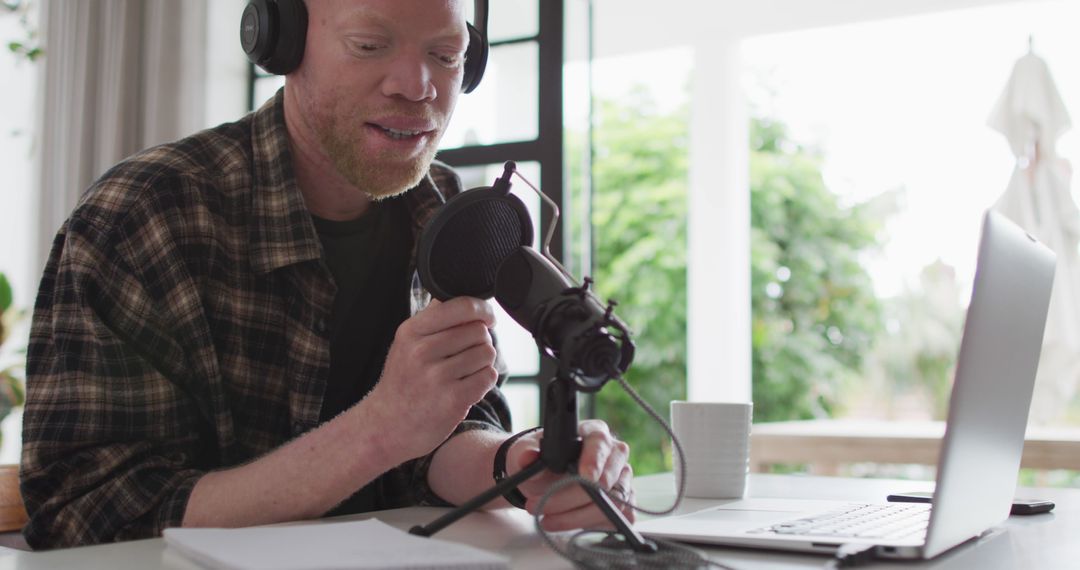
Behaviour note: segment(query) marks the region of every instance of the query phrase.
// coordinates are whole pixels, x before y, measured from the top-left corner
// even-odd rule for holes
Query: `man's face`
[[[396,195],[415,185],[427,172],[460,94],[468,36],[461,2],[453,0],[308,0],[309,24],[305,54],[301,66],[289,76],[286,96],[294,96],[307,124],[340,174],[351,184],[375,199]]]

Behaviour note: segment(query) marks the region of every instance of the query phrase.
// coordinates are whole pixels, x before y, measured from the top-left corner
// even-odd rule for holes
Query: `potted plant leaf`
[[[15,325],[22,316],[22,312],[14,308],[12,288],[4,273],[0,273],[0,421],[8,416],[12,410],[24,403],[25,395],[23,380],[25,373],[25,346],[14,349],[7,343]],[[18,464],[0,465],[0,533],[18,530],[26,522],[27,516],[18,488]],[[0,537],[0,543],[12,546]]]
[[[4,349],[0,354],[4,356],[0,363],[0,420],[8,416],[13,409],[23,404],[25,395],[22,379],[24,374],[25,358],[25,348],[12,351],[6,344],[14,326],[22,316],[22,312],[14,308],[12,287],[4,274],[0,272],[0,348]]]

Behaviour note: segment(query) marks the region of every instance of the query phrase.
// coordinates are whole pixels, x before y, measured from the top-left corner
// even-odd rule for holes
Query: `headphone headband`
[[[296,69],[302,61],[308,25],[308,14],[303,0],[249,0],[243,12],[240,29],[241,45],[250,61],[271,74],[284,75]],[[474,0],[474,18],[476,25],[467,22],[469,42],[466,50],[462,86],[464,93],[472,92],[482,80],[488,57],[489,45],[487,37],[488,0]]]

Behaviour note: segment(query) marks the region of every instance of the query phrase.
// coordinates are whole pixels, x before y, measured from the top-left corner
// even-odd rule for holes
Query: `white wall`
[[[5,87],[0,92],[0,171],[3,175],[3,182],[0,186],[0,243],[5,245],[0,251],[0,269],[12,283],[16,306],[27,307],[33,302],[33,290],[36,285],[35,266],[31,249],[24,246],[30,242],[33,233],[31,211],[33,200],[31,169],[29,165],[34,142],[33,131],[34,100],[37,69],[36,65],[21,59],[4,48],[0,53],[0,77],[4,78]],[[0,38],[4,45],[24,35],[15,15],[0,16]],[[20,244],[13,248],[8,244]]]

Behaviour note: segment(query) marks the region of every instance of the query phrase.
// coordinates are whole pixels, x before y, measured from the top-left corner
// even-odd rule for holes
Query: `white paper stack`
[[[206,567],[234,570],[323,570],[384,568],[389,569],[509,569],[509,561],[504,557],[467,545],[411,535],[375,519],[361,521],[226,529],[173,528],[164,530],[164,539],[169,548]]]

